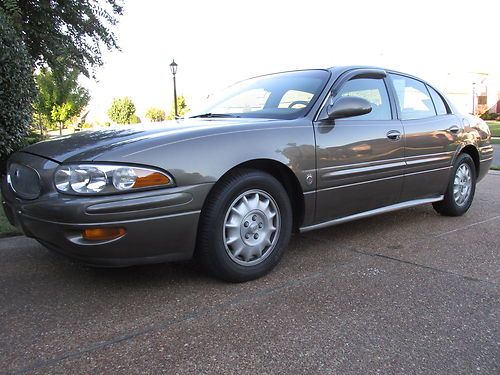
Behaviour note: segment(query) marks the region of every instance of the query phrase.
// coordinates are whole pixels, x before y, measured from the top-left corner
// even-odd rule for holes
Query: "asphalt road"
[[[192,262],[109,270],[87,268],[68,262],[44,249],[34,241],[23,237],[0,239],[0,373],[65,374],[125,373],[218,374],[499,374],[500,360],[500,174],[490,174],[478,187],[474,203],[467,215],[459,218],[446,218],[437,215],[430,206],[423,206],[301,235],[294,236],[285,257],[275,271],[263,279],[243,284],[226,284],[209,278]]]

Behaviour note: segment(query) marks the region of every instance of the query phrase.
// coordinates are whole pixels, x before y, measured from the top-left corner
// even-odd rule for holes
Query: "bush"
[[[45,139],[45,137],[41,135],[37,132],[31,131],[31,132],[20,140],[16,145],[16,150],[21,149],[30,145],[41,141]],[[6,172],[7,157],[3,158],[5,159],[0,159],[0,176],[4,175]]]
[[[23,148],[36,143],[42,141],[46,139],[46,137],[42,136],[40,133],[31,131],[27,136],[26,136],[21,140],[20,144],[20,148]]]
[[[31,63],[25,45],[9,20],[0,7],[0,140],[0,160],[4,160],[14,151],[21,147],[23,143],[23,138],[27,133],[32,120],[32,104],[36,94]]]
[[[482,113],[484,114],[480,115],[480,118],[487,121],[488,120],[495,120],[499,118],[500,116],[500,114],[496,113]]]
[[[148,109],[145,115],[145,117],[149,119],[152,122],[160,122],[165,120],[166,118],[166,114],[164,110],[157,108],[152,107]]]
[[[133,114],[130,118],[130,122],[128,123],[133,124],[137,124],[141,123],[141,119],[135,114]]]

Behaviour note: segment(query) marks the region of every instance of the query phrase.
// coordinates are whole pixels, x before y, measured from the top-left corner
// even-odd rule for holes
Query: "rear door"
[[[461,124],[457,117],[452,114],[446,103],[437,92],[425,83],[411,77],[397,74],[388,74],[397,98],[398,112],[404,129],[405,155],[406,165],[403,191],[401,201],[432,197],[443,194],[449,178],[449,169],[458,146],[458,138],[462,128]]]
[[[402,188],[404,164],[403,133],[401,122],[396,119],[387,90],[387,84],[385,76],[373,78],[366,74],[354,76],[339,87],[333,87],[333,101],[342,96],[356,96],[368,100],[372,106],[372,112],[365,115],[329,121],[316,121],[314,125],[317,149],[317,193],[316,222],[322,222],[393,204],[398,202]]]

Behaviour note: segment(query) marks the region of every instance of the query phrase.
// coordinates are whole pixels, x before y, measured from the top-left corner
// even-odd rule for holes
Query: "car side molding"
[[[436,197],[412,200],[384,207],[355,214],[316,224],[309,226],[298,228],[301,233],[323,228],[340,224],[356,220],[394,211],[411,207],[429,203],[437,202],[443,200],[445,196],[441,195]]]

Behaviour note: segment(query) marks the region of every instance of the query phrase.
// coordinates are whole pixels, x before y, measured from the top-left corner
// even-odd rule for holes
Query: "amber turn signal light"
[[[166,175],[158,172],[153,172],[142,176],[138,175],[132,188],[140,188],[158,186],[164,185],[168,185],[172,182]]]
[[[82,235],[84,239],[97,241],[110,240],[118,238],[123,236],[127,231],[123,228],[87,228],[82,231]]]

